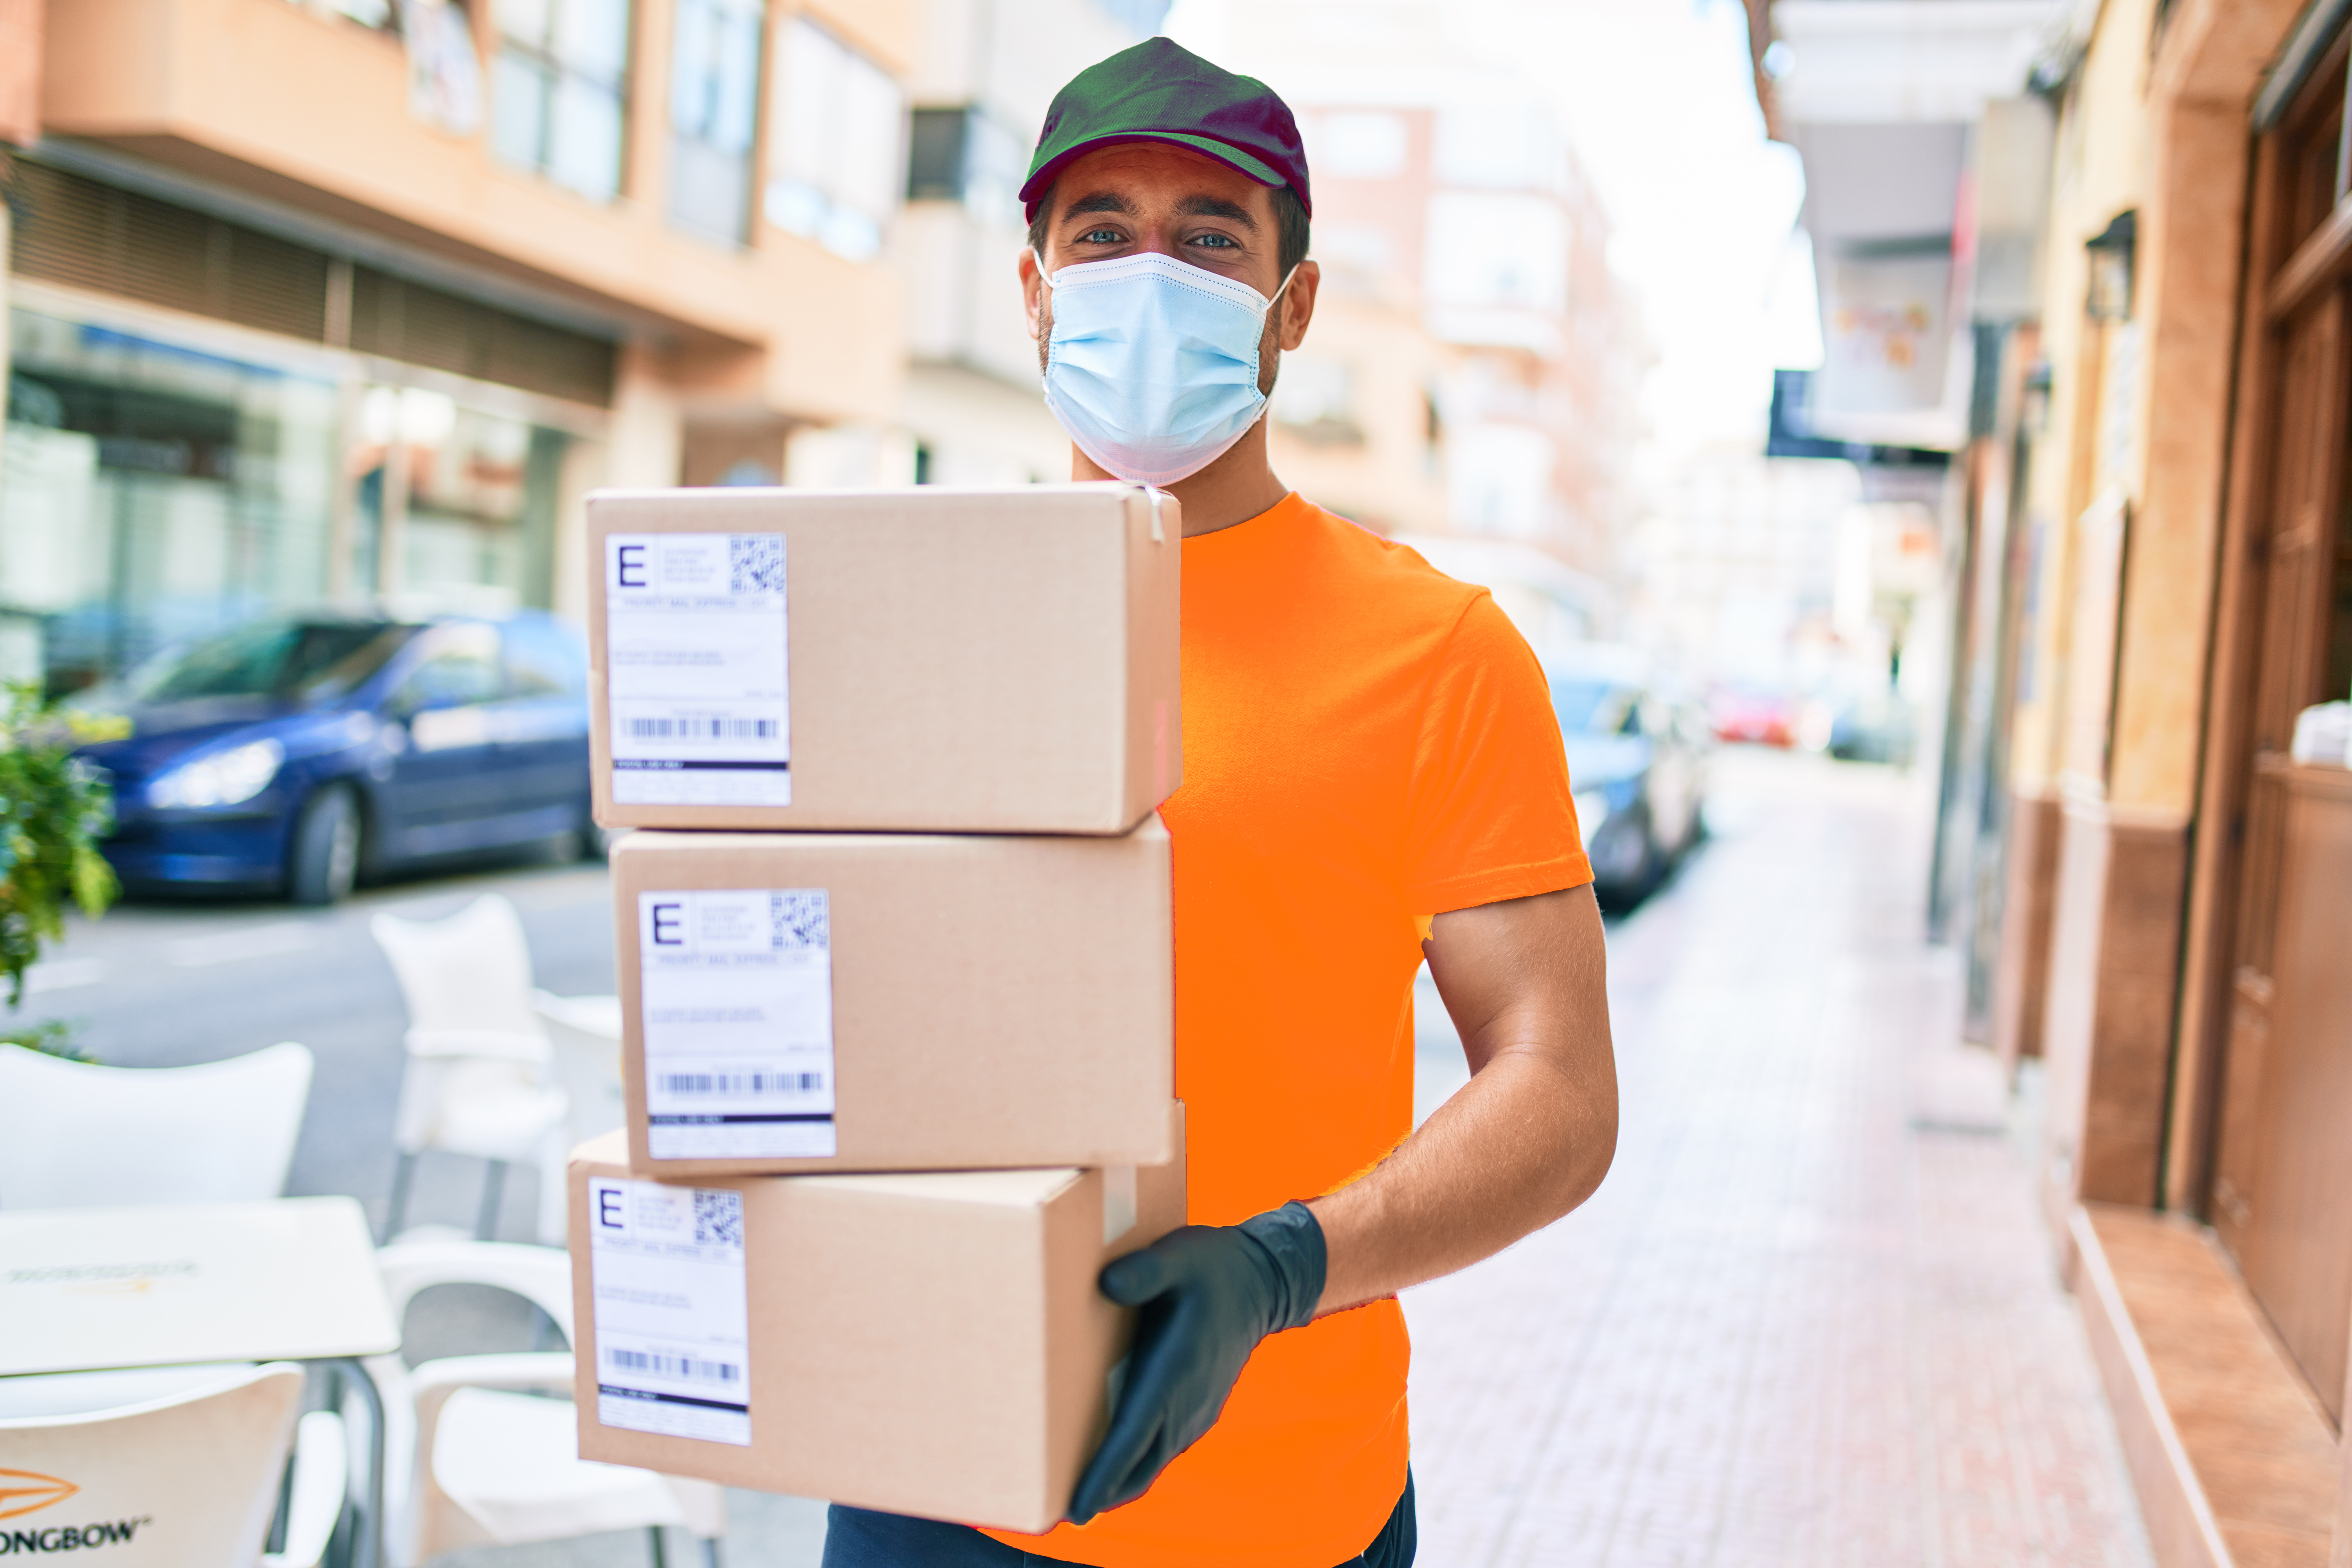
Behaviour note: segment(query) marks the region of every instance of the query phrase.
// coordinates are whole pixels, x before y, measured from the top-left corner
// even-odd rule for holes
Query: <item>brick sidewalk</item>
[[[2077,1317],[2061,1287],[1988,1059],[1958,1046],[1956,967],[1920,940],[1924,817],[1908,785],[1884,772],[1732,753],[1723,758],[1722,798],[1732,825],[1668,889],[1612,932],[1612,993],[1625,1120],[1614,1172],[1586,1209],[1495,1260],[1407,1296],[1415,1346],[1414,1429],[1423,1564],[1742,1565],[2146,1564],[2148,1550]]]

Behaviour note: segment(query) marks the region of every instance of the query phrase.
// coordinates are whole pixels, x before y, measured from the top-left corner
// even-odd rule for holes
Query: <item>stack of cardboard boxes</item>
[[[597,820],[633,831],[614,850],[627,1127],[574,1153],[571,1199],[583,1457],[898,1511],[1037,1531],[1056,1521],[1103,1424],[1128,1326],[1094,1287],[1101,1265],[1183,1223],[1182,1122],[1173,1099],[1170,840],[1153,810],[1179,783],[1179,534],[1175,502],[1139,487],[1102,484],[988,492],[672,491],[599,494],[589,500]]]

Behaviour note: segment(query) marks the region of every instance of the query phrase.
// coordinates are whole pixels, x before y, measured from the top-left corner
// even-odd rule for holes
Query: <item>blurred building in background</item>
[[[1384,531],[1454,532],[1541,550],[1599,583],[1611,578],[1633,510],[1630,463],[1640,433],[1639,386],[1649,366],[1637,309],[1608,267],[1609,220],[1562,131],[1525,85],[1455,69],[1382,85],[1337,70],[1306,76],[1294,89],[1318,187],[1317,246],[1329,305],[1307,347],[1289,358],[1276,411],[1281,469],[1306,491]]]
[[[0,463],[0,673],[68,690],[120,672],[162,646],[283,605],[372,599],[475,610],[581,604],[580,500],[597,484],[1020,483],[1065,478],[1068,445],[1044,410],[1013,269],[1025,236],[1015,192],[1050,96],[1076,70],[1153,32],[1164,0],[0,0],[0,130],[9,206],[7,444]],[[1531,636],[1570,637],[1612,620],[1648,352],[1634,303],[1608,267],[1609,223],[1561,132],[1527,89],[1435,54],[1405,71],[1276,81],[1299,107],[1318,176],[1317,252],[1328,276],[1314,337],[1285,363],[1273,414],[1277,470],[1310,494],[1381,532],[1476,537],[1488,575],[1512,574]],[[1320,27],[1317,5],[1287,2],[1252,14],[1276,32]],[[1429,0],[1381,0],[1402,25],[1435,28]]]
[[[1622,615],[1622,552],[1640,512],[1633,462],[1644,431],[1640,390],[1654,359],[1636,297],[1610,267],[1611,222],[1570,140],[1535,82],[1465,56],[1444,6],[1431,0],[1267,0],[1225,10],[1222,59],[1267,80],[1297,110],[1315,184],[1314,253],[1324,275],[1314,327],[1304,348],[1286,356],[1272,407],[1274,467],[1293,488],[1376,531],[1405,538],[1492,587],[1538,646],[1613,629]]]
[[[960,485],[1067,481],[1071,443],[1041,402],[1038,346],[1028,332],[1015,267],[1028,238],[1019,195],[1040,128],[1055,92],[1083,68],[1153,35],[1168,0],[1027,0],[1017,5],[983,0],[925,0],[921,39],[909,85],[913,106],[903,210],[890,250],[906,288],[908,369],[895,418],[908,443],[913,480]]]
[[[776,480],[798,432],[887,422],[900,387],[900,287],[882,258],[902,183],[905,86],[920,35],[914,4],[686,0],[6,0],[0,33],[40,47],[6,51],[9,398],[0,489],[0,672],[69,689],[120,670],[161,645],[279,605],[373,595],[470,608],[580,604],[579,498],[592,485]]]

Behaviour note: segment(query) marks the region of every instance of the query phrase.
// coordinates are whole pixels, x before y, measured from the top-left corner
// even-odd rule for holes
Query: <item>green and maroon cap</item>
[[[1057,94],[1050,108],[1021,195],[1031,220],[1062,167],[1088,150],[1120,142],[1159,141],[1175,143],[1214,157],[1265,185],[1291,187],[1311,217],[1306,158],[1293,113],[1280,98],[1261,81],[1222,69],[1163,37],[1155,37],[1093,65],[1078,74]]]

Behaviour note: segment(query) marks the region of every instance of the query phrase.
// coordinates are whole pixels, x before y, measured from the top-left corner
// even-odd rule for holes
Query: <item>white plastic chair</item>
[[[103,1549],[92,1561],[193,1568],[319,1568],[343,1509],[348,1466],[340,1418],[323,1410],[297,1417],[305,1381],[301,1367],[278,1362],[263,1365],[238,1363],[0,1379],[0,1471],[15,1471],[6,1531],[70,1527],[79,1531],[80,1547]],[[265,1552],[290,1447],[293,1455],[284,1543],[278,1552]],[[53,1502],[33,1500],[48,1479],[62,1483]]]
[[[538,1236],[549,1243],[562,1239],[564,1215],[564,1093],[545,1081],[551,1051],[533,998],[530,953],[516,910],[502,895],[488,894],[442,921],[415,921],[379,912],[370,929],[393,967],[408,1009],[407,1058],[394,1135],[398,1159],[385,1230],[388,1238],[400,1230],[418,1155],[427,1148],[480,1158],[488,1163],[477,1235],[485,1239],[494,1235],[508,1163],[534,1161],[541,1173]]]
[[[285,1043],[226,1061],[173,1068],[126,1068],[68,1061],[15,1046],[0,1046],[0,1208],[78,1207],[265,1200],[280,1196],[300,1129],[313,1072],[313,1055],[301,1045]]]
[[[556,1079],[568,1099],[565,1141],[570,1149],[624,1125],[626,1117],[621,1075],[622,1011],[619,997],[608,995],[561,997],[535,990],[533,1004],[547,1030]]]
[[[570,1352],[451,1356],[406,1368],[398,1355],[373,1358],[366,1363],[384,1397],[387,1436],[387,1551],[394,1568],[412,1568],[436,1553],[467,1545],[526,1543],[633,1528],[651,1531],[654,1562],[663,1562],[659,1531],[681,1526],[700,1541],[713,1568],[726,1525],[723,1490],[712,1483],[579,1459]],[[573,1323],[569,1256],[556,1248],[463,1241],[428,1241],[392,1245],[378,1254],[386,1290],[398,1319],[424,1289],[445,1284],[483,1284],[513,1292],[538,1305],[570,1339]]]

